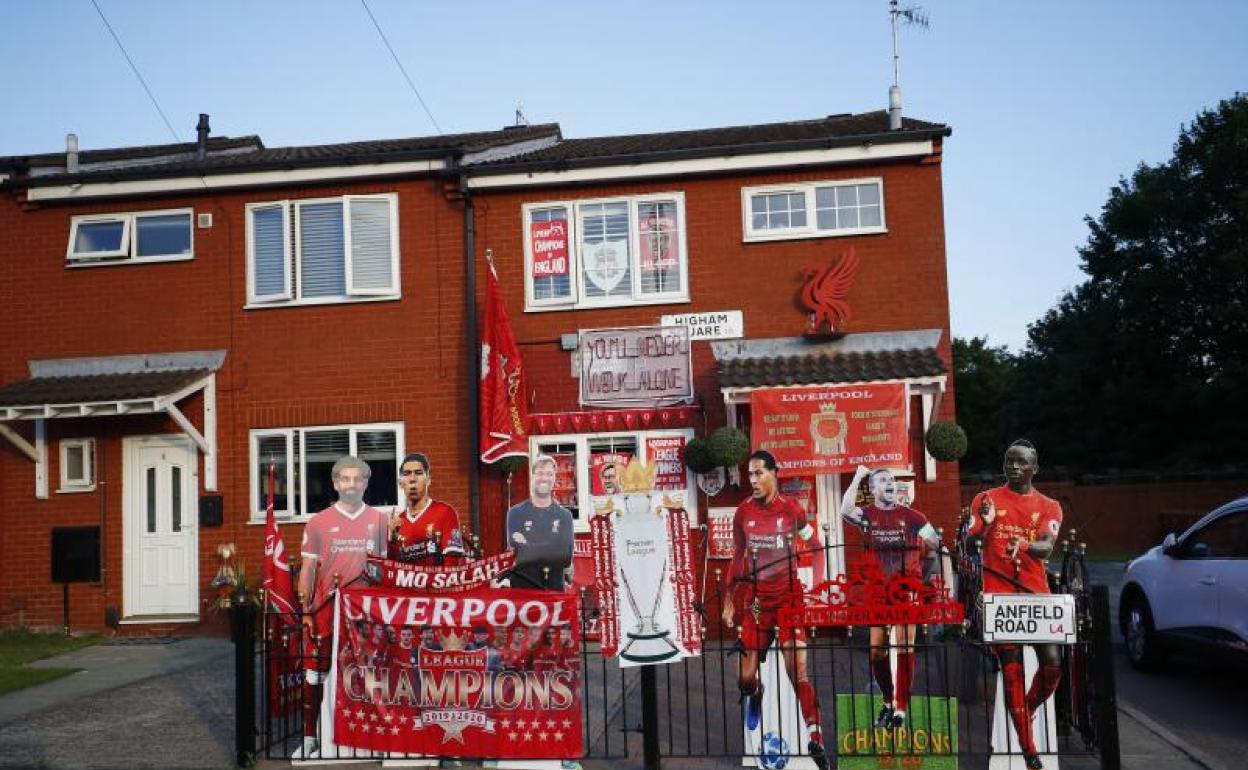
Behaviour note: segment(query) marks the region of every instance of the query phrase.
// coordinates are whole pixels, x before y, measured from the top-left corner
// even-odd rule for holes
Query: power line
[[[366,0],[360,1],[381,38],[416,98],[439,134],[444,133],[440,126],[403,65],[371,10]]]
[[[175,143],[182,142],[168,119],[153,93],[103,12],[96,0],[91,0],[92,4],[140,83],[166,126]]]

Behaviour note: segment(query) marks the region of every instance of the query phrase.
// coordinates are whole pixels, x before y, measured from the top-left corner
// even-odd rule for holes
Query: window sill
[[[95,484],[90,485],[62,487],[56,490],[57,494],[76,494],[93,492],[97,489]]]
[[[748,243],[815,239],[834,238],[855,236],[888,234],[887,226],[876,228],[862,228],[832,231],[781,233],[746,233],[742,241]]]
[[[194,255],[185,255],[137,258],[133,257],[84,257],[67,259],[67,267],[72,269],[98,267],[133,265],[152,264],[193,261]]]
[[[631,298],[603,303],[582,303],[567,305],[550,305],[526,306],[524,313],[535,313],[581,311],[620,308],[628,308],[638,306],[650,306],[688,304],[692,301],[687,295],[678,297],[671,297],[636,299]]]
[[[335,297],[303,299],[291,301],[269,302],[250,302],[244,305],[243,310],[260,310],[295,307],[308,307],[339,304],[343,305],[398,301],[402,299],[401,294],[392,295],[353,297]]]

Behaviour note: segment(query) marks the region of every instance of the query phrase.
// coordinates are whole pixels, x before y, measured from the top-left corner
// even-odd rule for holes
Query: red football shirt
[[[736,582],[757,582],[757,596],[764,601],[781,599],[802,591],[797,575],[799,551],[804,544],[797,534],[809,526],[804,512],[793,499],[777,494],[770,503],[762,503],[751,497],[741,503],[735,512],[733,524],[734,555],[728,574],[729,588]]]
[[[391,543],[391,557],[404,562],[415,562],[423,560],[430,552],[430,544],[436,542],[437,552],[443,555],[463,556],[464,552],[458,515],[452,506],[442,501],[432,500],[423,510],[414,514],[408,510],[400,514],[400,524]]]
[[[334,587],[335,575],[341,585],[345,585],[356,579],[362,572],[369,554],[385,557],[388,517],[384,513],[366,505],[353,514],[345,513],[336,503],[314,515],[305,528],[301,549],[306,568],[314,561],[318,564],[313,597],[305,597],[306,607],[314,610],[324,606]]]
[[[924,546],[921,534],[929,524],[925,515],[904,505],[896,505],[890,509],[882,509],[873,504],[863,509],[864,522],[863,527],[866,544],[878,560],[886,575],[890,577],[899,574],[909,577],[921,578],[921,559]]]
[[[1029,555],[1026,545],[1046,533],[1057,538],[1063,518],[1060,503],[1034,490],[1024,495],[1016,494],[1005,485],[977,494],[971,504],[972,520],[967,534],[984,536],[983,559],[983,591],[990,593],[1020,593],[1024,592],[1000,575],[1009,576],[1034,593],[1048,593],[1049,589],[1045,571],[1045,560]],[[991,498],[996,510],[995,520],[986,527],[978,512],[985,497]],[[1017,565],[1010,551],[1010,542],[1017,537]]]

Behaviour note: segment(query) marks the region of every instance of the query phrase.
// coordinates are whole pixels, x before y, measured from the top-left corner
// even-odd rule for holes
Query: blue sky
[[[1026,342],[1026,328],[1081,278],[1076,248],[1087,237],[1083,216],[1097,214],[1112,184],[1139,164],[1166,160],[1182,123],[1248,85],[1248,2],[1187,0],[995,2],[988,0],[926,0],[930,29],[902,29],[902,82],[907,114],[952,125],[944,161],[946,224],[953,332],[1018,347]],[[566,136],[605,135],[799,119],[884,108],[892,71],[886,0],[851,0],[634,4],[554,0],[532,3],[368,1],[443,131],[483,130],[511,123],[517,102],[532,122],[559,121]],[[259,133],[270,146],[437,133],[384,47],[359,0],[266,1],[98,0],[183,141],[192,138],[198,112],[211,112],[214,135]],[[0,155],[61,150],[66,132],[77,132],[83,149],[171,141],[168,132],[88,0],[0,0],[5,79],[0,88]]]

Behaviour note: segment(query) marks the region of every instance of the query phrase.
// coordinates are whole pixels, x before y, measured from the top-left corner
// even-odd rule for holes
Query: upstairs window
[[[370,298],[393,299],[399,296],[397,195],[385,194],[308,200],[247,204],[248,301],[250,305],[309,304],[365,300]]]
[[[868,234],[886,232],[881,178],[830,182],[818,182],[743,188],[744,241],[761,241]]]
[[[684,197],[681,192],[640,196],[531,204],[524,206],[526,273],[526,310],[586,308],[683,301],[688,299]]]
[[[174,210],[79,216],[72,217],[67,259],[72,266],[121,263],[143,261],[148,262],[193,259],[192,209]]]

